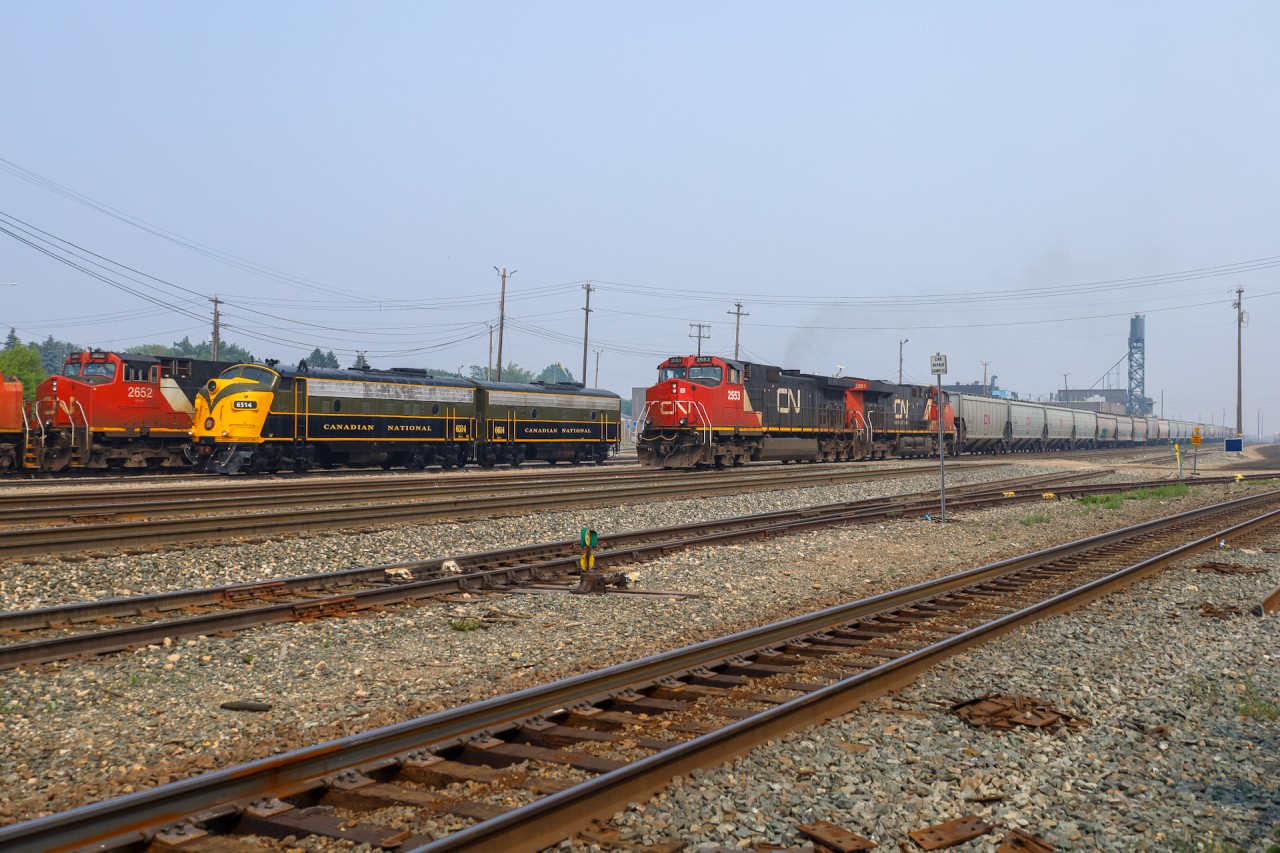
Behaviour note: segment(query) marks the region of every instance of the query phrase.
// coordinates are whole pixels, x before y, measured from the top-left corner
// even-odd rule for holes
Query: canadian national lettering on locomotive
[[[245,364],[230,367],[198,392],[191,436],[200,469],[211,472],[304,470],[341,465],[422,468],[435,464],[448,469],[474,463],[486,468],[499,464],[519,465],[528,460],[602,463],[620,443],[621,398],[615,394],[574,384],[525,384],[484,382],[432,375],[415,369],[313,369],[303,364],[297,367]]]
[[[946,453],[998,453],[1164,444],[1189,439],[1197,423],[1107,414],[1030,402],[944,392],[940,407],[935,387],[853,378],[826,377],[773,366],[706,356],[672,356],[659,365],[658,382],[647,390],[645,408],[639,416],[638,458],[643,466],[655,468],[721,467],[754,461],[815,462],[939,455],[939,413],[942,419],[942,444]],[[1225,428],[1199,425],[1211,438],[1226,435]]]

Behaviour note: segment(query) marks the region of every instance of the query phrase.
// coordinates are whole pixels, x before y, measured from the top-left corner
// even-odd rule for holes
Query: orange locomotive
[[[27,421],[25,407],[23,403],[23,384],[14,377],[6,377],[0,374],[0,473],[6,473],[14,470],[19,466]]]

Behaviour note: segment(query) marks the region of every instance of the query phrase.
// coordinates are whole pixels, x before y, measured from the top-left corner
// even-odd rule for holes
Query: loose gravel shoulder
[[[1190,497],[1091,511],[1065,500],[952,516],[946,529],[920,520],[844,528],[671,556],[633,571],[640,588],[699,593],[686,599],[514,595],[475,597],[349,619],[271,627],[226,638],[209,637],[107,658],[0,674],[0,823],[19,820],[629,659],[1198,505],[1263,487],[1197,488]],[[1204,619],[1197,610],[1204,599],[1248,609],[1280,581],[1280,557],[1231,552],[1266,568],[1263,574],[1223,576],[1168,572],[1138,592],[1162,602],[1150,615],[1115,598],[1068,619],[1055,619],[946,665],[894,700],[786,741],[705,778],[683,781],[653,805],[618,817],[628,831],[741,848],[785,838],[799,822],[820,816],[892,844],[909,830],[971,811],[1027,822],[1028,829],[1068,849],[1162,850],[1185,831],[1226,839],[1257,839],[1280,820],[1275,718],[1231,713],[1240,697],[1276,708],[1280,619]],[[608,532],[926,489],[937,480],[924,477],[889,482],[623,507],[348,535],[312,537],[73,562],[1,563],[0,607],[18,608],[410,560],[573,536],[581,525]],[[931,703],[993,690],[1029,693],[1091,720],[1089,728],[1058,736],[972,733]],[[1010,464],[947,479],[950,483],[1042,473],[1044,465]],[[218,708],[230,700],[256,700],[273,706],[261,715]],[[1157,724],[1171,727],[1165,738],[1142,733]],[[1006,799],[982,806],[967,801],[998,794]],[[861,754],[839,745],[841,740],[871,747]],[[980,840],[959,850],[995,850]]]

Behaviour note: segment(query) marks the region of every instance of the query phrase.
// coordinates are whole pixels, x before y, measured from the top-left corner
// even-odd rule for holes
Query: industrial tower
[[[1145,416],[1148,412],[1148,403],[1145,393],[1145,322],[1144,315],[1135,315],[1131,318],[1128,357],[1128,394],[1126,408],[1128,414],[1132,416]]]

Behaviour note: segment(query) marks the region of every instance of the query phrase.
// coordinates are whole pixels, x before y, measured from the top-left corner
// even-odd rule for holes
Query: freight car
[[[637,447],[639,460],[644,467],[671,468],[741,465],[748,461],[840,461],[856,459],[936,455],[938,451],[937,407],[933,389],[854,378],[825,377],[772,366],[708,356],[673,356],[659,366],[659,382],[647,390]],[[949,446],[955,435],[949,408],[943,413],[944,440]]]
[[[160,357],[95,350],[68,355],[60,375],[51,376],[37,386],[24,445],[23,467],[52,473],[70,469],[142,468],[173,468],[186,466],[194,395],[210,378],[226,367],[226,363],[173,357]]]
[[[191,437],[199,469],[214,473],[232,473],[245,468],[257,471],[297,470],[344,465],[420,468],[435,464],[449,469],[475,462],[486,468],[499,463],[519,465],[528,460],[600,463],[617,448],[620,438],[620,397],[610,392],[583,388],[577,384],[529,384],[474,382],[455,377],[439,377],[417,369],[312,369],[304,362],[293,368],[275,363],[234,365],[206,384],[197,397]]]
[[[26,434],[27,419],[23,398],[24,391],[22,383],[15,377],[6,377],[0,374],[0,473],[7,473],[19,467]]]

